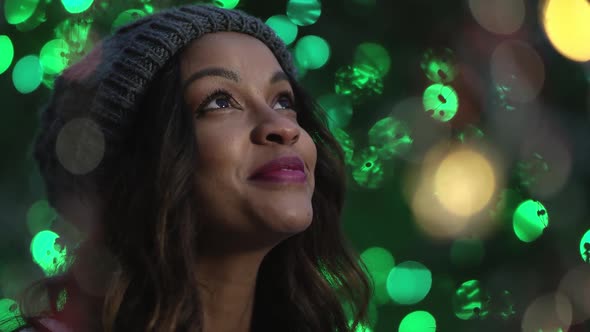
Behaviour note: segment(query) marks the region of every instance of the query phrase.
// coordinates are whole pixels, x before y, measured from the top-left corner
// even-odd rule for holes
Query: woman
[[[29,331],[353,331],[358,323],[365,323],[370,288],[357,256],[343,238],[340,221],[345,188],[345,173],[342,150],[327,128],[324,116],[298,83],[289,52],[272,30],[258,19],[236,10],[232,11],[205,5],[191,5],[164,11],[123,27],[93,50],[84,60],[66,70],[57,80],[54,94],[43,113],[35,154],[47,187],[48,200],[67,221],[75,224],[88,235],[78,249],[72,266],[62,276],[44,280],[33,288],[21,306]],[[48,294],[50,310],[37,310],[31,305],[38,294]],[[67,293],[65,304],[58,305],[59,296]]]

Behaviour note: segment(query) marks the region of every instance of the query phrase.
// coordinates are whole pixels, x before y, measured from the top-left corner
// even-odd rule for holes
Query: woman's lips
[[[271,170],[266,172],[260,173],[255,176],[250,179],[255,180],[273,182],[283,182],[304,183],[307,178],[305,172],[298,170],[281,169],[277,170]]]

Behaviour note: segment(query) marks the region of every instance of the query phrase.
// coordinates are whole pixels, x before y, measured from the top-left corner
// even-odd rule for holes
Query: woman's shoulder
[[[37,322],[38,327],[26,326],[14,332],[72,332],[72,330],[68,327],[59,321],[55,319],[51,318],[39,318]]]

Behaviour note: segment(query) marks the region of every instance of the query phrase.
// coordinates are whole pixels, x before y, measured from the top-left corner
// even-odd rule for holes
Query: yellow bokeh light
[[[459,216],[467,217],[479,212],[489,203],[495,190],[496,183],[494,171],[489,161],[482,155],[478,152],[467,148],[463,148],[450,153],[440,164],[435,173],[434,178],[434,190],[441,204],[450,212]]]
[[[590,3],[586,0],[546,0],[543,4],[541,12],[543,25],[546,33],[550,41],[557,51],[566,57],[574,61],[583,62],[590,60]]]

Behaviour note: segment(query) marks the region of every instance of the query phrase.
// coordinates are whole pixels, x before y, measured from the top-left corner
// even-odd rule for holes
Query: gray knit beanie
[[[297,77],[291,56],[283,42],[272,29],[259,19],[238,10],[228,10],[209,5],[189,5],[166,10],[143,18],[119,29],[115,33],[98,44],[80,61],[66,70],[56,79],[53,94],[42,113],[40,130],[35,147],[35,157],[46,182],[55,181],[53,186],[48,182],[48,193],[57,186],[62,186],[57,178],[70,175],[84,175],[94,170],[106,154],[116,146],[128,127],[135,122],[139,105],[151,81],[171,58],[192,41],[207,33],[222,32],[237,32],[250,35],[264,42],[273,53],[284,71],[292,78]],[[69,125],[74,121],[76,125]]]

